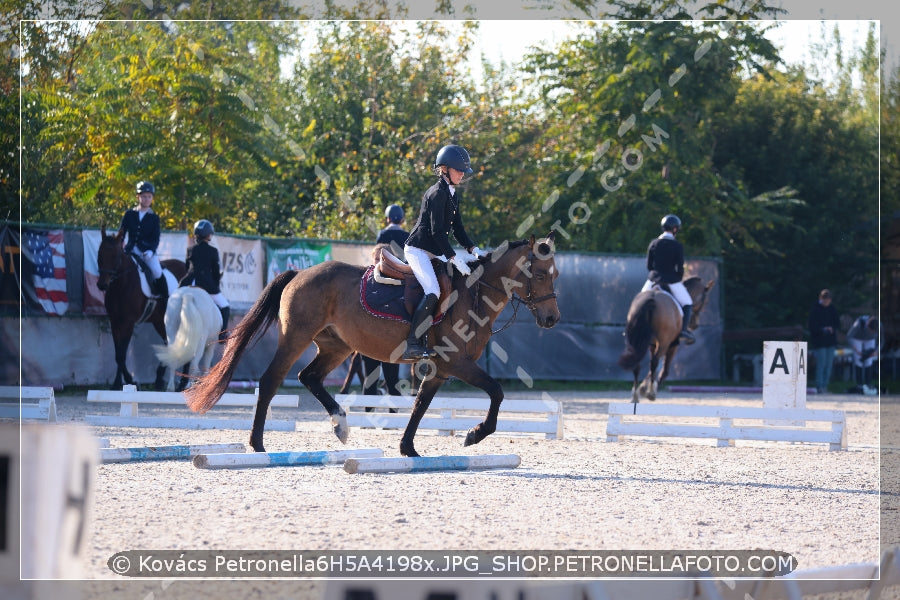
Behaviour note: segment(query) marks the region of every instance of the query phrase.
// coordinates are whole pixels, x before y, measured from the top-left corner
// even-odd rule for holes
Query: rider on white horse
[[[187,272],[180,282],[179,287],[194,285],[205,290],[212,298],[222,315],[223,330],[219,337],[220,341],[224,341],[226,336],[224,331],[228,329],[230,313],[230,304],[221,291],[221,279],[222,275],[218,250],[209,243],[215,231],[210,220],[202,219],[195,223],[194,227],[195,245],[188,248],[186,258]]]
[[[681,226],[681,221],[676,215],[670,214],[663,217],[661,223],[662,233],[650,242],[647,253],[647,260],[648,278],[641,291],[646,291],[658,284],[667,284],[672,294],[682,307],[683,313],[683,319],[682,330],[679,337],[688,344],[693,344],[696,340],[688,328],[692,313],[692,299],[682,282],[684,274],[684,252],[683,245],[674,238]]]

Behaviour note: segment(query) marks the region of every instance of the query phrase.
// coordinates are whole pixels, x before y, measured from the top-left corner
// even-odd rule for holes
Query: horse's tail
[[[286,286],[291,282],[299,271],[290,270],[281,274],[271,281],[251,308],[241,321],[229,334],[221,360],[213,367],[207,375],[196,380],[191,387],[184,392],[188,407],[195,412],[204,413],[210,409],[224,393],[244,352],[257,333],[262,336],[265,332],[278,317],[281,297]]]
[[[647,297],[625,326],[625,339],[626,347],[618,360],[619,366],[627,370],[634,370],[638,366],[648,350],[653,336],[652,319],[657,304],[652,297]]]
[[[186,294],[181,297],[181,304],[179,313],[179,321],[175,336],[171,343],[166,346],[155,346],[156,354],[160,361],[171,368],[179,367],[191,361],[200,351],[206,343],[206,332],[202,326],[203,318],[191,295]]]

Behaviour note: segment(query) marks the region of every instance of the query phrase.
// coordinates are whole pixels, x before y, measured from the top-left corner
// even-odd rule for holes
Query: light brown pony
[[[380,361],[397,362],[404,351],[409,324],[375,317],[363,308],[360,301],[360,280],[366,268],[332,260],[301,271],[287,271],[273,279],[227,340],[222,358],[213,369],[185,392],[189,408],[202,413],[210,409],[224,393],[242,355],[258,332],[264,332],[275,320],[280,334],[275,354],[259,383],[259,397],[249,443],[256,452],[264,452],[263,435],[266,413],[273,395],[304,350],[313,342],[319,348],[315,357],[297,376],[329,413],[335,435],[344,443],[349,435],[345,412],[324,387],[324,378],[355,350]],[[419,424],[438,389],[451,375],[485,391],[491,399],[486,419],[468,432],[464,445],[474,445],[495,431],[500,405],[504,395],[500,384],[476,364],[492,334],[492,324],[514,295],[530,309],[539,327],[552,328],[560,319],[553,283],[559,274],[554,259],[553,232],[544,240],[523,240],[504,244],[474,264],[470,277],[454,274],[449,302],[439,308],[446,316],[427,333],[431,357],[425,361],[429,372],[420,385],[410,419],[399,444],[402,456],[419,456],[412,443]]]
[[[633,371],[634,381],[632,392],[632,403],[639,403],[639,395],[655,401],[659,386],[666,377],[679,344],[678,340],[682,327],[682,312],[673,296],[659,288],[638,293],[632,302],[629,310],[624,334],[626,347],[617,363],[624,369]],[[694,276],[683,281],[685,287],[692,299],[693,313],[688,328],[693,331],[698,327],[700,314],[708,301],[708,294],[716,280],[711,280],[705,286],[699,277]],[[650,353],[650,368],[643,382],[638,384],[640,364],[649,349]],[[665,357],[661,374],[655,378],[661,357]]]

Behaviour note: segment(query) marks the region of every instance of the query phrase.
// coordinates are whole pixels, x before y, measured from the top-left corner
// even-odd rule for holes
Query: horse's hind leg
[[[639,403],[639,377],[640,363],[633,369],[633,376],[632,399],[632,403]]]
[[[301,356],[311,340],[290,332],[280,335],[274,356],[266,370],[260,378],[257,404],[249,443],[255,452],[265,452],[263,441],[263,435],[267,412],[272,399],[291,368]]]
[[[319,335],[314,340],[318,348],[317,356],[297,375],[299,380],[319,401],[330,416],[334,434],[342,443],[346,443],[349,433],[345,412],[326,389],[324,385],[325,377],[344,361],[351,353],[350,347],[334,335]]]

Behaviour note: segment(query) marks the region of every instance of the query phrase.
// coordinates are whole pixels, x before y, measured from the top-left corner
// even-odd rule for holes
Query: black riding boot
[[[153,287],[157,295],[162,298],[166,298],[169,296],[168,287],[165,275],[162,275],[153,282]]]
[[[427,332],[430,327],[434,311],[437,306],[438,298],[435,294],[427,294],[420,302],[412,318],[410,330],[408,335],[406,349],[401,359],[414,359],[416,360],[428,357],[428,353],[425,340]]]
[[[230,310],[230,305],[225,307],[220,307],[219,309],[222,316],[222,329],[219,334],[218,339],[220,342],[226,340],[228,336],[227,332],[229,324]]]
[[[695,343],[696,340],[693,334],[688,328],[692,314],[692,305],[686,305],[682,307],[683,311],[683,327],[678,339],[683,341],[688,345]]]

